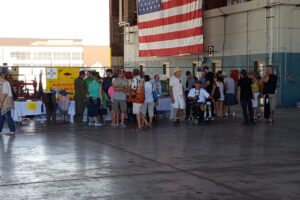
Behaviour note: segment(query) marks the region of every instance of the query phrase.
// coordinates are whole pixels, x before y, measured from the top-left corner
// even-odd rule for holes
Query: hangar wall
[[[125,68],[134,68],[143,65],[145,73],[152,75],[157,73],[162,75],[163,71],[163,65],[167,65],[169,69],[168,73],[172,73],[172,68],[177,66],[182,67],[184,71],[189,70],[198,65],[205,64],[210,66],[214,65],[216,70],[221,69],[226,72],[232,69],[246,69],[250,71],[254,71],[254,66],[258,65],[258,69],[262,70],[264,65],[271,64],[275,67],[279,79],[277,93],[279,106],[294,107],[300,99],[300,93],[294,91],[299,91],[300,85],[300,14],[300,0],[256,0],[248,2],[206,11],[204,13],[204,40],[205,50],[209,46],[214,46],[214,55],[210,57],[205,53],[190,55],[166,57],[139,58],[138,53],[138,34],[136,26],[127,28],[124,40],[124,62]]]

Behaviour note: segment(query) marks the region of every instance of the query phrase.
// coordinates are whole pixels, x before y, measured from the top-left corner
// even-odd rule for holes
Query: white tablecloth
[[[42,101],[31,101],[21,102],[15,101],[14,104],[15,109],[13,110],[12,111],[12,116],[15,122],[21,122],[23,117],[28,116],[33,116],[46,114],[46,110],[44,105],[43,105]],[[70,122],[73,123],[74,123],[75,111],[75,101],[70,101],[69,109],[68,110],[68,114],[70,118]],[[85,109],[84,118],[87,119],[87,109]],[[57,110],[57,114],[59,114],[59,110]],[[42,104],[44,108],[42,111],[42,106]]]
[[[158,99],[158,104],[156,108],[158,111],[168,111],[172,110],[172,105],[171,101],[169,97],[165,98],[162,98]]]
[[[75,101],[70,101],[69,109],[68,110],[68,114],[70,117],[70,122],[73,123],[74,123],[75,109]]]
[[[166,114],[169,119],[173,119],[173,109],[171,101],[169,97],[164,97],[166,98],[161,98],[158,100],[158,104],[156,108],[158,112],[162,112],[166,113]]]
[[[22,117],[29,116],[39,115],[46,114],[46,111],[42,101],[29,101],[21,102],[15,101],[14,104],[14,110],[12,110],[12,116],[14,120],[14,121],[18,122],[22,121]],[[42,109],[42,104],[44,108]]]

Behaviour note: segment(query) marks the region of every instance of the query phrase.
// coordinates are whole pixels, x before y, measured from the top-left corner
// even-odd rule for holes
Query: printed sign
[[[74,85],[74,80],[79,76],[80,68],[76,67],[57,67],[55,68],[47,68],[47,84],[46,88],[48,92],[49,91],[53,88],[60,90],[65,90],[67,93],[69,98],[72,99],[73,99],[75,90]],[[48,72],[50,72],[49,75],[48,77]],[[49,70],[51,69],[56,69],[54,70]],[[56,73],[56,78],[54,78],[55,76]]]
[[[28,111],[36,111],[37,109],[37,103],[35,102],[27,102],[26,106]]]

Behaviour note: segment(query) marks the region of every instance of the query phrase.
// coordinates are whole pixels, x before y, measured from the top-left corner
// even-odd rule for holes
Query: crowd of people
[[[262,117],[259,107],[260,104],[259,99],[263,97],[265,110],[264,115],[266,122],[273,123],[273,119],[276,102],[276,98],[275,94],[278,76],[274,75],[272,66],[268,66],[264,77],[260,78],[257,73],[241,70],[239,81],[234,81],[232,74],[224,75],[221,70],[215,74],[209,70],[209,66],[203,66],[203,76],[198,78],[188,71],[186,73],[186,84],[184,85],[181,80],[182,72],[181,68],[175,68],[169,82],[168,94],[174,111],[172,118],[174,123],[180,123],[184,118],[200,124],[209,121],[215,121],[220,122],[227,118],[235,118],[235,106],[240,103],[243,113],[244,121],[243,125],[254,125],[256,121]],[[111,110],[111,127],[126,127],[125,119],[134,118],[136,121],[138,131],[139,130],[153,126],[153,120],[155,116],[158,100],[162,95],[162,86],[159,75],[155,75],[152,80],[149,75],[141,76],[139,70],[135,69],[131,72],[126,72],[120,68],[115,75],[111,69],[107,69],[105,78],[101,78],[97,73],[81,71],[79,76],[75,81],[75,93],[76,111],[75,122],[81,123],[83,118],[84,109],[87,108],[88,112],[88,125],[101,126],[106,125],[106,117],[108,109]]]
[[[180,80],[181,74],[181,69],[176,69],[173,76],[170,81],[170,96],[174,109],[174,122],[178,124],[180,116],[185,106],[186,120],[193,119],[200,123],[207,121],[222,121],[227,118],[235,118],[235,105],[240,104],[242,109],[244,121],[243,125],[254,125],[256,121],[260,119],[262,114],[259,108],[260,103],[259,101],[262,97],[264,100],[264,117],[267,123],[273,124],[274,111],[276,104],[276,97],[275,95],[277,83],[277,78],[271,65],[266,67],[264,78],[260,78],[258,73],[252,72],[249,73],[244,69],[240,71],[239,80],[235,81],[231,74],[224,76],[220,70],[215,75],[210,71],[208,66],[204,66],[203,71],[203,76],[198,79],[197,77],[193,77],[190,71],[186,72],[187,79],[185,92],[183,92],[183,87]]]
[[[112,69],[106,69],[106,77],[101,78],[98,73],[88,71],[85,75],[85,71],[81,71],[79,76],[75,81],[75,96],[74,96],[76,107],[75,123],[81,123],[83,119],[84,108],[87,107],[88,113],[88,125],[102,126],[106,124],[106,117],[109,108],[111,111],[111,127],[126,127],[125,118],[134,115],[137,123],[137,128],[141,129],[145,127],[152,127],[155,105],[162,92],[162,87],[159,79],[159,75],[155,75],[153,80],[147,75],[141,77],[139,69],[134,69],[132,73],[126,73],[120,68],[114,76]]]
[[[203,76],[198,78],[188,71],[186,73],[186,83],[184,86],[181,81],[182,69],[175,68],[169,82],[168,93],[174,112],[172,117],[175,124],[184,119],[193,121],[200,124],[209,121],[216,121],[220,122],[227,118],[235,118],[235,111],[234,107],[239,104],[241,105],[244,121],[243,125],[254,125],[262,116],[261,110],[259,109],[260,99],[264,99],[264,117],[267,123],[274,124],[274,112],[276,104],[276,95],[277,77],[274,73],[273,66],[267,66],[264,77],[260,78],[256,72],[248,72],[244,69],[240,71],[239,81],[234,80],[231,73],[226,76],[220,70],[215,74],[209,70],[209,66],[203,66]],[[131,72],[126,72],[120,68],[115,75],[112,69],[107,69],[105,78],[101,78],[98,73],[90,71],[80,71],[79,76],[74,82],[75,88],[75,123],[82,123],[85,109],[87,108],[88,121],[88,125],[93,126],[101,126],[106,125],[106,118],[109,109],[111,112],[111,127],[126,127],[125,119],[132,119],[136,120],[137,130],[152,127],[159,98],[162,97],[162,86],[159,75],[155,75],[152,80],[148,74],[141,77],[139,69],[135,69]],[[0,73],[0,134],[2,131],[5,118],[11,131],[7,135],[14,136],[16,131],[16,127],[11,115],[11,111],[14,107],[13,98],[13,91],[11,86],[4,73]],[[68,121],[68,112],[69,100],[65,91],[60,91],[57,103],[55,99],[50,101],[52,97],[56,98],[52,93],[44,102],[46,107],[47,119],[51,117],[56,121],[56,109],[57,105],[63,117],[64,122]]]

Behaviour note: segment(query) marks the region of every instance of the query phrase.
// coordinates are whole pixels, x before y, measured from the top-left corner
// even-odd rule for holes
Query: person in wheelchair
[[[208,100],[211,99],[210,94],[202,87],[203,85],[201,81],[197,81],[195,84],[195,88],[192,88],[189,93],[188,95],[188,99],[191,100],[192,104],[191,105],[192,111],[193,121],[197,121],[200,123],[204,121],[210,121],[212,118],[211,105],[211,101]]]

